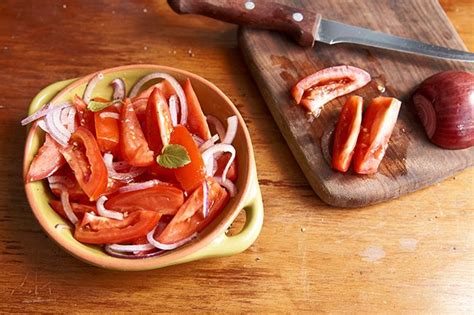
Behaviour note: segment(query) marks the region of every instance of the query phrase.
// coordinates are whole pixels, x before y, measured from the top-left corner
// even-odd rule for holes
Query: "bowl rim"
[[[62,234],[57,232],[54,226],[48,225],[48,219],[36,200],[37,192],[33,190],[30,183],[25,183],[26,195],[33,213],[40,225],[49,237],[53,239],[58,245],[77,258],[93,265],[109,269],[124,270],[145,270],[158,268],[169,265],[177,264],[188,256],[196,253],[211,244],[213,240],[224,234],[229,225],[246,205],[251,194],[252,176],[256,171],[253,149],[248,129],[239,111],[229,98],[213,83],[194,73],[172,67],[150,64],[131,64],[133,65],[120,66],[97,71],[81,77],[67,85],[50,99],[51,102],[64,96],[68,91],[88,82],[97,73],[107,74],[120,71],[135,70],[169,72],[174,72],[189,78],[193,81],[199,81],[218,95],[237,117],[242,128],[246,150],[246,169],[244,173],[239,167],[239,177],[246,179],[242,184],[243,188],[235,198],[239,198],[232,209],[228,209],[217,225],[203,237],[184,247],[170,252],[164,255],[142,259],[128,259],[118,258],[106,255],[99,255],[79,242],[75,243],[67,242]],[[38,124],[34,123],[28,132],[24,149],[23,174],[24,180],[30,163],[27,163],[29,150],[37,133]],[[48,85],[43,91],[52,85]]]

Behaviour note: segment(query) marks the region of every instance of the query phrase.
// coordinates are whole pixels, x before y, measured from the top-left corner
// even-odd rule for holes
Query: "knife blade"
[[[300,46],[313,46],[315,42],[321,42],[332,45],[343,43],[355,44],[438,58],[469,62],[474,62],[474,54],[469,52],[439,46],[396,36],[323,18],[319,14],[300,8],[296,8],[277,3],[261,2],[250,0],[168,0],[168,3],[175,12],[182,14],[190,13],[202,15],[227,22],[257,28],[272,30],[285,33],[293,38]]]

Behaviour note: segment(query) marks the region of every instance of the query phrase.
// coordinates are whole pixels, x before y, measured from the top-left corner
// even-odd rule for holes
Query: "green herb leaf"
[[[185,147],[181,145],[177,144],[167,144],[163,149],[160,155],[155,159],[160,166],[171,169],[183,167],[191,162],[189,155]]]
[[[117,100],[109,102],[102,102],[91,100],[87,106],[87,109],[93,112],[97,112],[102,110],[110,106],[120,102],[120,100]]]

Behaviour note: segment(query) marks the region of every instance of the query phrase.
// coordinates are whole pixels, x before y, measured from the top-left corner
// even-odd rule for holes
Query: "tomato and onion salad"
[[[106,253],[121,258],[138,258],[153,257],[164,251],[175,249],[193,240],[223,209],[231,198],[237,194],[237,152],[232,144],[238,129],[238,120],[236,116],[228,117],[226,125],[214,116],[206,116],[203,112],[198,98],[189,79],[182,85],[168,73],[155,72],[143,77],[133,86],[127,97],[125,82],[119,77],[110,82],[113,92],[112,99],[93,98],[95,85],[105,77],[99,72],[90,79],[82,96],[75,95],[70,101],[59,103],[49,103],[22,121],[22,126],[34,122],[45,132],[45,141],[33,159],[25,178],[26,182],[46,180],[55,198],[49,201],[54,211],[74,226],[74,237],[81,243],[103,245]],[[144,91],[142,87],[151,81],[161,80]]]

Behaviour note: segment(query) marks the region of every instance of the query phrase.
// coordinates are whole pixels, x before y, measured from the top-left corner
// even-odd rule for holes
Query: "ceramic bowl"
[[[239,123],[238,131],[234,143],[238,156],[238,194],[232,198],[220,215],[202,232],[196,240],[182,247],[159,256],[142,259],[129,259],[110,257],[100,247],[83,244],[75,240],[70,230],[54,228],[58,224],[65,224],[64,220],[49,206],[48,201],[52,196],[44,180],[25,184],[26,194],[33,213],[44,230],[52,239],[73,256],[93,265],[113,270],[148,270],[205,258],[233,255],[246,250],[256,239],[263,223],[263,208],[261,195],[258,183],[253,150],[248,130],[239,112],[226,95],[213,84],[199,76],[179,69],[155,65],[130,65],[101,71],[105,78],[95,87],[94,96],[110,98],[113,91],[108,84],[113,78],[120,77],[125,80],[128,91],[138,79],[152,72],[165,72],[170,74],[182,83],[189,77],[205,114],[211,114],[223,121],[229,116],[237,115]],[[94,74],[79,79],[75,79],[54,83],[42,90],[33,100],[29,108],[29,114],[34,112],[47,102],[69,100],[76,94],[83,95],[86,84]],[[44,133],[34,123],[29,130],[25,146],[23,170],[24,176],[44,137]],[[226,231],[242,209],[246,212],[246,221],[244,227],[237,235],[227,236]]]

